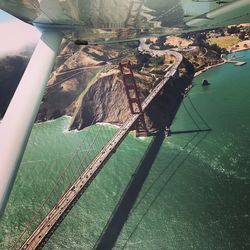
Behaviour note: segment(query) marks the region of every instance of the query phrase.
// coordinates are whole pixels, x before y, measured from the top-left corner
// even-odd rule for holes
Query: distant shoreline
[[[208,70],[215,67],[222,65],[226,63],[226,61],[223,61],[223,62],[208,66],[201,70],[197,71],[194,75],[194,77],[196,77],[201,74],[206,72]]]
[[[215,67],[222,65],[227,63],[228,62],[224,60],[223,62],[208,66],[203,69],[196,72],[194,76],[195,77],[199,76],[200,74],[204,73],[208,70]],[[235,50],[230,53],[228,54],[230,54],[242,51],[249,50],[250,50],[250,48],[240,48],[236,50]],[[250,40],[249,41],[250,43]]]

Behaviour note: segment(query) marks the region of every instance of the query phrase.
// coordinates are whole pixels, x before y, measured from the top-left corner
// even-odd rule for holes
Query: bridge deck
[[[128,120],[117,132],[109,142],[108,142],[94,159],[85,169],[72,185],[64,194],[47,215],[31,235],[22,246],[20,249],[25,250],[38,249],[42,247],[71,209],[82,194],[93,180],[98,173],[102,168],[104,164],[111,156],[129,132],[129,131],[132,126],[139,118],[140,114],[133,114]],[[175,74],[183,58],[179,53],[172,51],[167,52],[176,58],[175,62],[170,69],[165,75],[164,79],[157,85],[144,101],[142,104],[142,109],[144,112],[151,102],[162,89],[165,85]]]

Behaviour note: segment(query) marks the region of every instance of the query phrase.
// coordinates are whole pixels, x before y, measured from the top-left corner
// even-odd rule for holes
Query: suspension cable
[[[81,149],[86,139],[85,136],[81,141],[73,155],[68,161],[66,165],[64,167],[60,175],[59,175],[52,188],[44,200],[40,205],[35,211],[31,217],[30,221],[27,223],[24,229],[17,239],[14,243],[14,246],[18,245],[17,244],[24,236],[28,231],[32,225],[34,223],[32,223],[35,219],[38,214],[43,210],[46,203],[51,199],[52,195],[53,194],[54,194],[56,189],[59,185],[63,177],[65,177],[67,172],[74,161],[76,156]],[[88,155],[90,151],[93,147],[95,142],[95,140],[94,140],[88,150],[86,155]],[[100,128],[99,130],[95,137],[96,139],[100,134]],[[85,159],[87,157],[84,157],[82,161],[79,163],[82,163]],[[92,125],[95,119],[95,117],[92,122]],[[69,180],[71,184],[72,181]]]
[[[211,128],[210,127],[203,117],[202,117],[200,113],[195,106],[191,100],[192,99],[188,96],[190,95],[187,95],[188,99],[189,100],[191,105],[199,117],[203,122],[207,128]]]
[[[184,102],[184,100],[182,103],[185,110],[193,122],[200,131],[200,128],[198,124],[195,120],[190,112],[187,108]]]

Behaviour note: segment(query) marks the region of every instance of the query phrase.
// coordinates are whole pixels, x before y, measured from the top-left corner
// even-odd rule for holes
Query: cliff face
[[[128,118],[129,114],[129,108],[122,83],[118,77],[119,73],[115,70],[110,72],[104,76],[100,77],[90,88],[86,95],[81,99],[79,104],[78,109],[75,114],[74,119],[71,126],[71,129],[78,128],[76,129],[81,129],[94,123],[99,122],[105,122],[115,124],[120,124]]]

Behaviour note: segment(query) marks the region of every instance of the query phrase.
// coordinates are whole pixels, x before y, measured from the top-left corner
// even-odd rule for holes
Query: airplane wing
[[[0,8],[20,19],[41,28],[46,27],[53,27],[63,29],[66,36],[74,40],[82,40],[99,42],[104,41],[108,41],[132,39],[152,35],[163,35],[179,33],[224,26],[232,24],[236,24],[250,22],[250,0],[149,0],[129,0],[125,1],[117,0],[2,0],[0,3]]]

